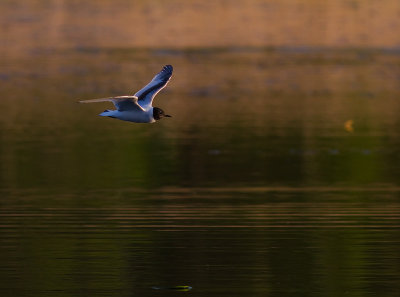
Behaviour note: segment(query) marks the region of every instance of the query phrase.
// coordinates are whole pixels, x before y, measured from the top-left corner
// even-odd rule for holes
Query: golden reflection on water
[[[262,186],[315,187],[396,187],[398,135],[397,131],[399,102],[399,56],[381,51],[354,50],[295,52],[259,48],[236,51],[227,48],[218,50],[174,50],[160,53],[152,50],[107,49],[87,50],[57,50],[50,53],[36,53],[36,59],[6,61],[3,71],[13,73],[5,84],[0,84],[0,90],[6,95],[0,104],[7,112],[7,116],[0,118],[3,145],[1,157],[4,168],[2,182],[8,189],[27,188],[40,184],[50,187],[96,189],[100,184],[108,188],[123,188],[173,185],[194,187],[223,186]],[[156,97],[155,104],[174,116],[150,126],[128,124],[98,117],[98,113],[111,106],[104,104],[83,107],[75,102],[79,99],[101,97],[133,92],[148,82],[161,65],[171,63],[176,68],[169,86]],[[357,127],[352,134],[342,127],[348,118],[357,123]],[[154,170],[156,164],[165,164],[158,170]],[[248,174],[242,175],[243,168],[248,168]],[[39,162],[45,155],[48,162]]]

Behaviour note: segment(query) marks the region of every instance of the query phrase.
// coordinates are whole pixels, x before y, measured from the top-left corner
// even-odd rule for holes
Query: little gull
[[[146,86],[133,95],[118,96],[113,97],[78,101],[81,103],[87,103],[111,101],[117,109],[115,110],[106,110],[98,115],[138,123],[152,123],[164,117],[172,117],[169,115],[165,114],[163,110],[157,107],[152,107],[152,102],[157,93],[161,91],[167,84],[172,76],[173,68],[171,65],[166,65]]]

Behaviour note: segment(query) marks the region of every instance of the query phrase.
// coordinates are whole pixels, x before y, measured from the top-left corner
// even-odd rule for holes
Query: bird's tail
[[[110,110],[106,110],[104,111],[98,115],[101,116],[109,116],[107,117],[112,116],[112,111]]]

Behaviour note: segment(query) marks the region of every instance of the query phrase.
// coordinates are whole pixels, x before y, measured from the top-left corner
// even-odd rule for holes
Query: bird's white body
[[[169,81],[172,75],[173,67],[170,65],[166,65],[146,86],[133,95],[104,98],[79,101],[81,103],[88,103],[110,101],[114,104],[117,109],[115,110],[106,110],[98,115],[138,123],[153,123],[163,117],[171,117],[167,115],[159,108],[152,106],[152,102],[157,93],[165,87]]]
[[[130,110],[125,111],[113,110],[106,110],[98,115],[103,116],[114,118],[120,119],[120,120],[133,122],[140,123],[154,123],[155,121],[154,117],[153,116],[153,107],[152,107],[146,111]]]

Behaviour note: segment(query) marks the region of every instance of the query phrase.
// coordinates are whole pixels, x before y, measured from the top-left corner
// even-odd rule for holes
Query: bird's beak
[[[167,115],[166,113],[165,117],[173,117],[171,115]]]

